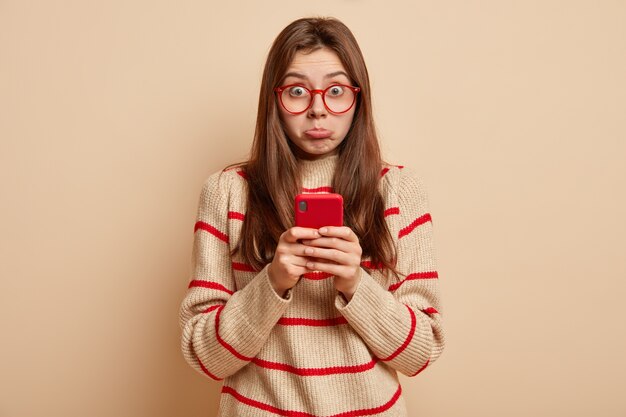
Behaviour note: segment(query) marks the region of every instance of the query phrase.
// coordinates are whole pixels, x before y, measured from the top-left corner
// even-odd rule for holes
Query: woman
[[[431,222],[425,189],[421,181],[400,166],[387,165],[381,159],[371,111],[371,95],[367,69],[356,41],[347,27],[332,17],[295,20],[280,33],[269,52],[263,75],[255,134],[250,160],[209,176],[203,186],[199,203],[193,250],[193,275],[180,310],[183,354],[189,365],[213,380],[223,380],[219,416],[359,416],[364,415],[407,416],[397,372],[414,377],[440,356],[444,345]],[[298,193],[340,193],[344,199],[344,227],[294,228],[294,198]]]

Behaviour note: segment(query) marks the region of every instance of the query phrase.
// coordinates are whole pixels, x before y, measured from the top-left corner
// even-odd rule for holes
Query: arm
[[[261,271],[242,290],[237,290],[233,276],[228,231],[229,194],[233,186],[231,177],[224,173],[215,173],[205,181],[200,197],[195,227],[192,257],[192,274],[187,292],[179,308],[180,325],[182,332],[181,347],[184,358],[194,369],[215,380],[219,380],[233,374],[252,360],[263,346],[274,326],[290,303],[289,299],[281,298],[274,290],[268,278],[267,267]]]
[[[336,307],[359,334],[377,357],[405,375],[414,376],[431,364],[441,355],[445,344],[441,313],[435,255],[433,244],[433,227],[429,211],[426,191],[422,183],[414,177],[403,174],[397,186],[397,200],[400,212],[398,216],[399,230],[393,238],[396,244],[398,260],[397,266],[402,279],[391,284],[388,289],[382,288],[367,272],[362,271],[360,283],[349,302],[339,295],[336,299]]]

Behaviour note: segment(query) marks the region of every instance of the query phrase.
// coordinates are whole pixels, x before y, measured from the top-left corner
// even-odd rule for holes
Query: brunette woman
[[[194,233],[192,276],[180,310],[183,355],[189,364],[208,378],[223,382],[219,416],[407,416],[398,373],[415,377],[442,354],[444,339],[433,237],[433,227],[424,183],[405,168],[383,162],[373,122],[370,84],[364,60],[354,36],[344,24],[333,18],[311,18],[294,21],[278,35],[269,53],[262,78],[255,135],[249,160],[211,175],[202,186]],[[313,228],[294,227],[294,198],[298,193],[340,193],[344,200],[344,226]]]

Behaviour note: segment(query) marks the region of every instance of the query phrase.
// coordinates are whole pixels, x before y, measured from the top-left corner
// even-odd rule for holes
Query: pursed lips
[[[305,132],[307,135],[316,139],[320,139],[330,137],[332,134],[332,132],[328,130],[321,128],[313,128],[306,131]]]

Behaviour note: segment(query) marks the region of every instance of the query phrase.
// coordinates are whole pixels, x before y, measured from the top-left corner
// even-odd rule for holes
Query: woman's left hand
[[[361,260],[362,250],[357,236],[348,226],[336,227],[329,226],[318,229],[321,237],[316,239],[302,240],[303,244],[311,247],[306,248],[304,254],[310,259],[305,266],[310,270],[315,270],[325,272],[335,276],[334,282],[335,288],[345,296],[349,302],[361,279]]]

